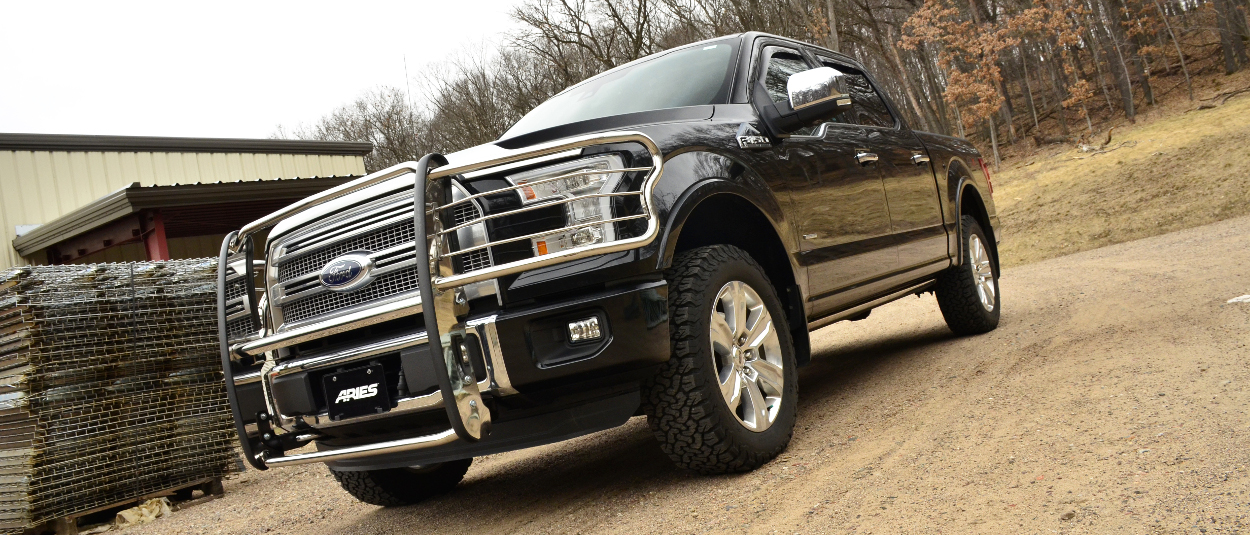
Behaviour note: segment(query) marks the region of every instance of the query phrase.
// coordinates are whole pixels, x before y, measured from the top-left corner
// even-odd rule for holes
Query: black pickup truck
[[[244,456],[256,469],[324,461],[344,488],[362,501],[382,505],[408,504],[451,488],[462,479],[473,457],[556,442],[620,425],[644,414],[664,451],[681,467],[707,474],[752,470],[785,449],[796,421],[798,369],[810,360],[809,331],[839,321],[865,318],[873,308],[907,295],[933,291],[950,329],[962,335],[994,330],[1000,315],[995,207],[988,173],[977,151],[965,140],[911,130],[859,62],[820,47],[761,33],[745,33],[676,48],[623,65],[571,87],[538,106],[493,143],[391,167],[294,204],[228,235],[221,249],[218,303],[223,365]]]

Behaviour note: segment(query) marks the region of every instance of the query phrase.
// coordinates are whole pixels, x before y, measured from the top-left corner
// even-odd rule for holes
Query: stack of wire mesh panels
[[[216,261],[191,260],[147,263],[24,267],[0,272],[0,533],[19,533],[32,526],[211,478],[220,478],[235,468],[233,424],[225,392],[218,350],[215,298]]]

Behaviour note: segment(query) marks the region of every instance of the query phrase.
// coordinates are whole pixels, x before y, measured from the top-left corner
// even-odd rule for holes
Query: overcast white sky
[[[501,40],[501,33],[514,27],[507,13],[519,0],[418,0],[414,1],[288,2],[168,1],[158,2],[3,2],[4,29],[0,33],[0,132],[17,132],[214,137],[268,137],[279,123],[288,127],[313,121],[379,84],[405,88],[404,61],[415,78],[424,67],[461,55],[479,53]]]

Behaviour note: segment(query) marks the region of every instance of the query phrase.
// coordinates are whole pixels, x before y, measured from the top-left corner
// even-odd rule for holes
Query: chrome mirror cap
[[[821,67],[793,74],[787,82],[787,89],[791,108],[796,111],[832,100],[837,100],[837,106],[850,105],[850,97],[837,89],[836,82],[842,74],[838,71],[830,67]]]

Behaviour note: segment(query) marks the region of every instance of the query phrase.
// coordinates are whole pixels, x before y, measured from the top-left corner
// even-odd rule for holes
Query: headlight
[[[550,166],[508,176],[508,180],[518,186],[526,186],[517,190],[524,205],[530,204],[565,201],[566,223],[569,229],[530,240],[535,256],[554,253],[562,250],[616,240],[613,224],[594,225],[593,222],[612,220],[612,197],[584,196],[613,193],[624,173],[617,171],[624,168],[622,157],[614,154],[605,154]]]

